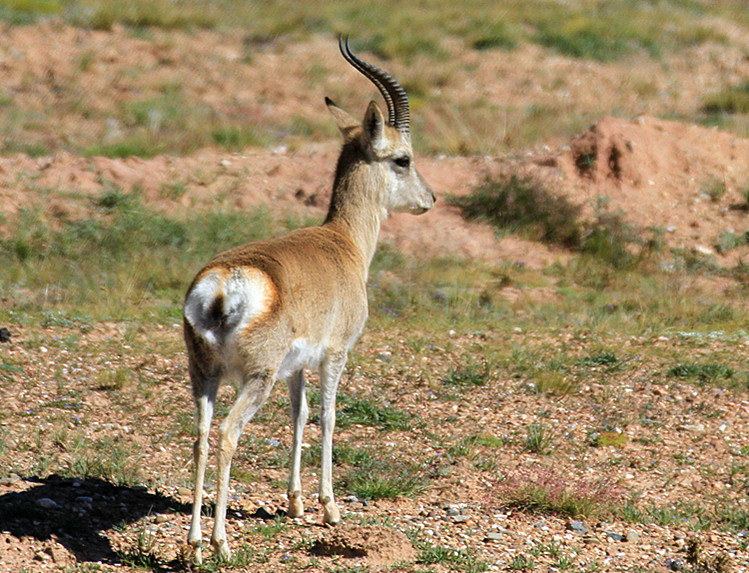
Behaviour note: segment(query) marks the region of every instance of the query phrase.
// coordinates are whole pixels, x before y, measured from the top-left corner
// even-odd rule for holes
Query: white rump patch
[[[272,303],[274,290],[271,280],[263,271],[249,267],[240,267],[231,269],[220,268],[209,271],[196,283],[188,295],[185,303],[184,312],[186,318],[198,334],[211,344],[218,344],[238,330],[243,329],[258,317],[268,312]]]

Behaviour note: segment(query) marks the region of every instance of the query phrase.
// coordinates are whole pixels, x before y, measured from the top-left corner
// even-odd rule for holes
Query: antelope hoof
[[[184,561],[193,565],[201,565],[203,560],[202,557],[202,549],[199,541],[196,543],[189,542],[188,545],[183,547],[183,553]]]
[[[327,501],[323,506],[324,513],[323,518],[323,523],[333,525],[340,523],[340,512],[338,508],[333,501]]]
[[[212,544],[220,560],[227,562],[231,559],[232,554],[230,549],[226,540],[212,540]]]
[[[301,492],[295,492],[289,495],[288,517],[295,518],[299,518],[303,517],[304,511],[304,507]]]

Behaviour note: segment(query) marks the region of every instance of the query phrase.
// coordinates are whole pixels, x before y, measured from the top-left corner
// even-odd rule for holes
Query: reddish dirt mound
[[[418,554],[405,534],[390,528],[371,526],[340,526],[330,530],[326,535],[315,542],[310,550],[313,555],[322,556],[340,556],[348,558],[366,559],[367,564],[371,567],[388,567],[400,562],[413,561]]]
[[[613,184],[617,186],[669,188],[700,181],[709,175],[725,180],[728,187],[743,183],[749,174],[749,141],[737,137],[730,134],[697,126],[643,116],[634,121],[630,121],[609,117],[604,118],[583,134],[572,141],[568,158],[575,167],[571,179],[578,178],[588,179],[599,185]]]
[[[611,210],[620,212],[626,220],[642,228],[659,228],[666,231],[666,241],[673,246],[699,250],[704,253],[712,252],[714,243],[720,233],[725,231],[744,232],[747,227],[746,198],[741,195],[749,185],[749,140],[712,129],[642,116],[632,122],[607,116],[573,141],[560,160],[569,188],[566,193],[589,210],[604,196]],[[746,255],[748,251],[745,247],[733,253],[733,257]],[[726,191],[716,194],[709,191],[716,186]]]

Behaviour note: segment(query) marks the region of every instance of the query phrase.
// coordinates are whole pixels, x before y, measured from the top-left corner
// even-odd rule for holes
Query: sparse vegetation
[[[155,546],[155,536],[147,531],[145,528],[141,528],[137,535],[137,539],[132,547],[122,550],[118,553],[118,557],[124,565],[135,569],[157,571],[163,567],[161,560],[154,552]]]
[[[411,535],[415,546],[419,551],[417,563],[428,565],[433,564],[439,564],[453,571],[461,571],[467,573],[480,573],[489,569],[489,564],[478,558],[473,551],[463,551],[433,544],[414,534]]]
[[[548,192],[542,184],[529,178],[516,175],[494,179],[487,176],[471,195],[450,199],[453,203],[460,207],[467,218],[486,220],[505,232],[518,233],[530,239],[572,247],[579,247],[582,237],[582,230],[578,219],[581,210],[567,201]]]
[[[723,364],[713,363],[681,363],[669,369],[667,374],[669,377],[695,380],[701,383],[717,383],[733,379],[735,375],[734,369]]]
[[[195,266],[194,260],[206,260],[215,252],[238,241],[265,237],[270,231],[272,220],[267,211],[260,210],[250,214],[217,212],[209,216],[199,215],[200,222],[168,218],[145,207],[137,193],[127,193],[115,186],[107,185],[93,202],[100,211],[89,218],[69,222],[58,230],[36,210],[24,210],[18,219],[17,230],[12,238],[0,239],[2,264],[13,271],[5,274],[1,282],[22,282],[32,288],[48,289],[50,284],[65,284],[65,296],[59,303],[77,308],[85,300],[89,313],[101,316],[135,317],[147,291],[157,306],[146,311],[161,313],[156,307],[161,306],[166,315],[176,312],[184,293],[183,276]],[[100,264],[101,257],[110,262],[106,267]]]
[[[372,399],[354,399],[341,394],[338,400],[340,410],[336,422],[339,427],[345,427],[355,424],[378,427],[384,430],[410,430],[416,423],[408,413],[386,405],[379,405]]]
[[[741,186],[739,190],[740,195],[742,199],[742,203],[739,204],[739,208],[749,212],[749,182],[745,182]],[[746,241],[749,242],[749,238],[747,238]]]
[[[604,430],[604,431],[594,433],[591,437],[591,444],[595,447],[612,447],[619,448],[625,445],[628,441],[627,435],[621,432],[611,431]]]
[[[532,558],[524,554],[520,554],[513,557],[508,567],[509,570],[516,571],[531,571],[537,568]]]
[[[749,244],[749,236],[747,233],[741,234],[737,234],[732,231],[722,231],[718,237],[714,246],[717,252],[721,254],[724,254],[741,246]]]
[[[559,515],[565,517],[602,517],[611,513],[618,505],[620,492],[605,482],[593,483],[583,480],[575,480],[561,474],[551,468],[542,468],[529,475],[513,475],[503,484],[501,498],[507,507],[529,512]]]
[[[525,442],[525,448],[529,453],[548,455],[551,451],[552,446],[554,439],[554,432],[545,425],[546,424],[531,424],[527,430],[527,436]]]
[[[631,252],[631,246],[645,242],[637,238],[633,229],[623,221],[619,215],[608,211],[606,201],[599,200],[596,205],[596,219],[588,221],[581,219],[581,207],[570,202],[563,196],[552,193],[544,184],[529,177],[512,174],[496,178],[486,176],[470,195],[451,198],[451,202],[461,208],[466,218],[483,220],[496,226],[500,233],[518,234],[528,239],[571,248],[605,261],[615,267],[624,268],[638,262]],[[647,249],[642,249],[643,256],[647,256]]]
[[[489,366],[486,364],[477,363],[474,359],[470,358],[465,364],[456,367],[451,366],[444,380],[445,385],[463,388],[469,388],[473,386],[485,386],[489,381],[491,374]]]
[[[749,113],[749,81],[745,81],[738,85],[725,88],[723,91],[709,95],[704,98],[703,109],[706,113],[713,114],[720,113],[741,114],[745,114]]]
[[[705,181],[702,187],[702,192],[714,203],[718,203],[726,193],[726,184],[724,180],[716,177],[711,177]]]
[[[347,472],[342,478],[340,487],[348,493],[355,494],[357,498],[369,500],[387,499],[394,500],[400,497],[410,497],[416,495],[426,487],[427,481],[423,472],[417,465],[397,460],[397,458],[387,459],[383,456],[369,458]]]
[[[552,2],[498,4],[487,0],[464,1],[458,18],[453,16],[454,6],[444,0],[431,0],[428,9],[391,2],[362,2],[354,9],[341,0],[326,3],[324,7],[285,2],[262,2],[171,0],[8,0],[0,4],[0,19],[12,26],[60,24],[121,35],[124,40],[148,43],[153,49],[134,48],[117,82],[93,83],[90,78],[109,65],[93,41],[85,39],[71,71],[62,66],[35,81],[43,85],[46,96],[39,100],[13,97],[10,90],[0,96],[4,154],[24,153],[43,157],[61,150],[107,157],[152,157],[160,153],[187,154],[211,145],[234,151],[249,147],[273,147],[299,137],[316,139],[332,134],[309,109],[301,111],[293,121],[263,103],[267,94],[242,95],[216,105],[206,94],[207,84],[218,83],[236,92],[257,79],[246,67],[264,62],[269,54],[320,35],[332,38],[344,30],[356,30],[359,48],[381,59],[417,64],[407,84],[423,116],[419,130],[414,133],[418,147],[431,153],[483,154],[531,145],[578,132],[603,114],[637,114],[642,109],[623,93],[612,93],[613,100],[584,98],[584,86],[571,90],[564,75],[546,78],[539,92],[515,86],[521,98],[479,91],[462,102],[451,96],[474,72],[474,65],[455,64],[456,56],[476,51],[489,61],[498,50],[514,56],[532,44],[585,65],[588,60],[622,65],[624,80],[638,90],[638,100],[657,115],[670,115],[682,94],[677,90],[667,94],[654,86],[645,65],[660,66],[661,75],[674,66],[673,55],[707,44],[731,44],[719,21],[745,22],[745,11],[739,0],[684,5],[617,1],[585,6]],[[695,94],[692,115],[745,134],[746,84],[740,83],[702,98]],[[232,58],[216,57],[211,67],[222,79],[201,80],[191,67],[196,60],[180,53],[181,34],[213,33],[213,44],[225,44]],[[61,125],[40,119],[63,112],[78,120]],[[154,53],[161,73],[141,73],[153,68],[145,53]],[[626,66],[626,57],[637,59],[637,67]],[[404,34],[403,19],[413,23]],[[260,73],[275,75],[275,66]],[[654,25],[668,20],[673,26]],[[723,81],[722,75],[708,81]]]

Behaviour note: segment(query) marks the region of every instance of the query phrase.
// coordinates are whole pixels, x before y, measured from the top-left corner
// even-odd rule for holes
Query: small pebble
[[[45,509],[54,509],[60,506],[53,500],[49,498],[41,498],[36,501],[36,504]]]
[[[692,433],[702,433],[706,431],[706,427],[702,422],[692,423],[684,424],[678,427],[679,430],[686,431]]]
[[[466,515],[454,515],[452,516],[451,517],[452,521],[456,523],[464,523],[470,520],[471,518],[470,516]]]
[[[587,533],[587,529],[583,522],[574,520],[569,522],[567,526],[569,530],[581,535],[585,535]]]
[[[630,543],[636,543],[639,541],[640,537],[638,533],[636,531],[632,530],[628,530],[626,534],[626,541]]]

